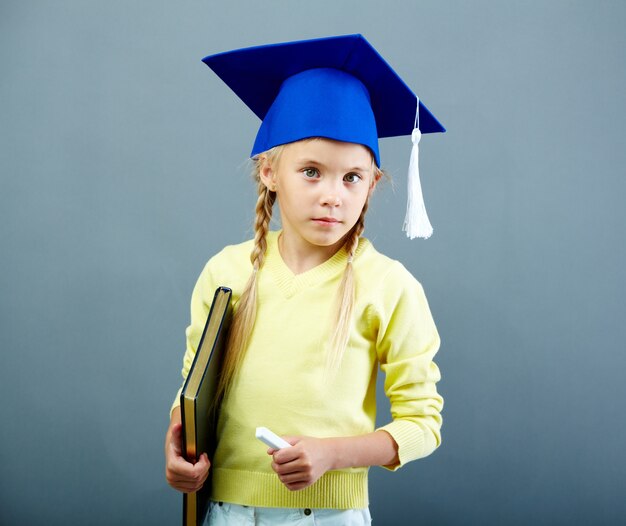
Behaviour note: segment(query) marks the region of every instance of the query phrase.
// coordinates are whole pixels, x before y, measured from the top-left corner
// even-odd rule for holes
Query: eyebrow
[[[313,165],[321,167],[326,168],[325,164],[316,160],[307,158],[296,159],[296,163],[300,165]],[[355,171],[360,172],[366,172],[370,170],[370,167],[360,166],[355,166],[348,169],[346,173]]]

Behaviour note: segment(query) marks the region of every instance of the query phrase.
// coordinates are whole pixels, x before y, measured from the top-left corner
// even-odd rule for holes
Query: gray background
[[[191,288],[206,259],[221,247],[250,237],[254,194],[246,161],[259,122],[200,61],[205,54],[262,43],[362,32],[448,128],[447,134],[424,137],[421,150],[421,170],[427,205],[436,232],[430,240],[409,242],[402,233],[409,138],[381,140],[383,164],[396,182],[377,192],[365,231],[381,251],[404,262],[424,285],[444,343],[437,360],[445,376],[439,387],[446,399],[443,448],[391,475],[378,468],[371,470],[371,508],[376,524],[614,524],[626,522],[626,483],[624,399],[625,342],[625,97],[626,3],[619,1],[432,2],[156,1],[3,1],[0,5],[0,399],[0,524],[177,524],[181,497],[165,484],[162,451],[169,405],[178,386]],[[379,420],[386,419],[384,398]]]

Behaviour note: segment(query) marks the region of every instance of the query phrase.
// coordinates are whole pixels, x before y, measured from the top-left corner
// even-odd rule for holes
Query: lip
[[[317,218],[313,218],[313,221],[320,224],[329,225],[339,224],[340,222],[337,218],[329,217],[319,217]]]

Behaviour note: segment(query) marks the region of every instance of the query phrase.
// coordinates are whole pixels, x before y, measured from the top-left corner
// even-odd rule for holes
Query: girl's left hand
[[[291,491],[301,490],[313,484],[327,471],[332,469],[333,455],[332,440],[328,439],[308,437],[282,437],[293,446],[279,450],[271,448],[266,452],[273,456],[272,468],[277,474],[282,483]]]

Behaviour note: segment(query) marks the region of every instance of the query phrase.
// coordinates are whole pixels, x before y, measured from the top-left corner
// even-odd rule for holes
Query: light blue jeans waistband
[[[236,526],[240,525],[271,526],[368,526],[372,523],[369,508],[344,510],[330,509],[302,509],[254,507],[243,506],[235,504],[211,502],[206,523],[210,526]]]

